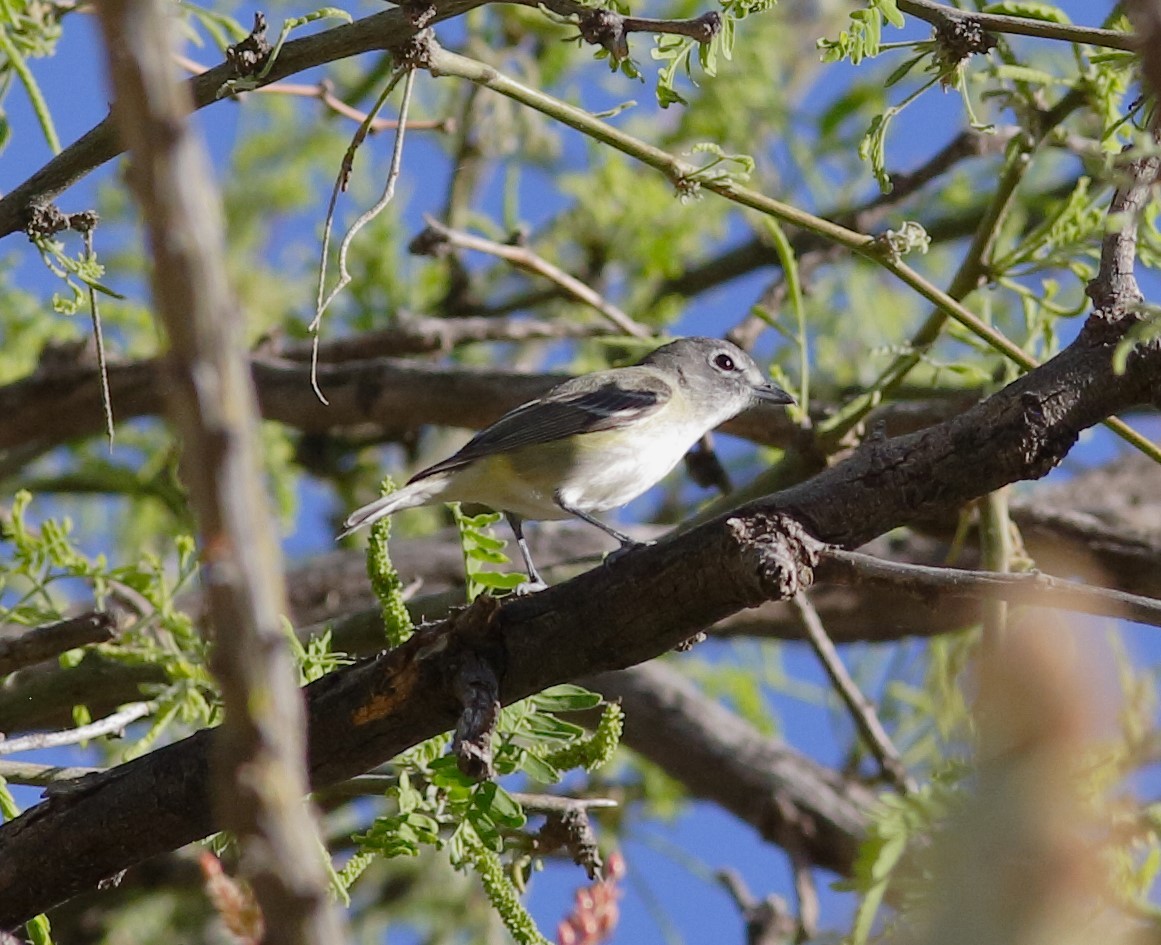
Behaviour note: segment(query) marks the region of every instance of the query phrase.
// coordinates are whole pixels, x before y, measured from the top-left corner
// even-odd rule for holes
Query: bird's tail
[[[352,512],[343,523],[343,529],[335,540],[343,538],[355,531],[397,511],[423,505],[440,495],[447,484],[448,474],[437,474],[411,483],[399,490],[376,500]]]

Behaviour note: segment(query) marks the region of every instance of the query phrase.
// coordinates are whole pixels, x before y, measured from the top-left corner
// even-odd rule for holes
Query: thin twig
[[[412,245],[430,252],[441,243],[484,253],[505,260],[517,268],[547,278],[577,299],[596,310],[621,331],[638,338],[649,339],[655,337],[649,330],[635,321],[621,309],[608,301],[590,287],[524,246],[500,243],[444,225],[432,217],[425,216],[428,231],[416,238]]]
[[[277,82],[240,93],[238,97],[253,93],[275,94],[316,99],[333,112],[359,123],[366,121],[368,114],[355,108],[336,96],[329,81],[324,79],[316,84]],[[443,133],[453,133],[457,123],[453,117],[440,119],[416,120],[408,121],[408,131],[437,131]],[[203,75],[209,68],[181,54],[173,54],[174,61],[183,69],[193,75]],[[373,133],[396,129],[399,124],[397,119],[375,118],[370,121],[369,131]]]
[[[873,704],[862,694],[842,662],[814,606],[803,593],[798,593],[791,601],[800,618],[809,640],[829,677],[849,711],[861,735],[878,762],[883,773],[901,792],[912,793],[918,786],[907,772],[899,753],[879,720]]]
[[[115,435],[113,411],[109,385],[106,355],[96,290],[91,283],[86,283],[98,365],[98,370],[101,382],[102,406],[104,413],[109,450],[113,448]],[[93,237],[93,227],[83,230],[83,237],[86,261],[91,263],[94,258]]]
[[[19,752],[77,744],[94,738],[123,732],[126,726],[152,712],[156,706],[150,702],[131,703],[117,712],[100,720],[68,730],[31,734],[8,740],[0,740],[0,756],[15,754]]]
[[[392,200],[401,167],[401,158],[415,73],[413,67],[401,67],[392,77],[366,121],[361,124],[344,158],[328,208],[327,221],[324,232],[316,314],[309,327],[313,335],[314,344],[311,361],[311,386],[319,400],[324,404],[328,403],[319,386],[317,378],[318,346],[322,316],[333,300],[350,282],[352,278],[347,267],[347,255],[354,238],[365,225],[375,219]],[[328,295],[323,299],[327,252],[338,192],[346,187],[355,151],[367,134],[373,117],[382,106],[402,74],[404,85],[391,161],[383,193],[376,204],[359,216],[349,229],[341,242],[338,255],[339,280]]]
[[[511,796],[520,803],[524,810],[536,813],[562,813],[576,809],[592,810],[597,809],[611,809],[619,807],[619,802],[611,798],[577,798],[554,795],[512,792]]]
[[[821,553],[819,580],[842,583],[886,585],[924,597],[937,593],[1004,600],[1013,603],[1120,618],[1147,625],[1161,627],[1161,601],[1108,588],[1088,586],[1034,571],[1030,572],[1003,573],[928,566],[888,561],[873,556],[828,546]]]
[[[733,869],[728,868],[720,870],[714,875],[738,908],[745,925],[745,945],[784,945],[794,937],[798,926],[786,902],[782,897],[772,894],[759,901],[753,896],[740,873]]]
[[[618,61],[629,56],[628,34],[635,32],[661,33],[686,36],[701,44],[709,44],[722,30],[722,15],[716,11],[710,11],[689,19],[662,19],[627,16],[610,9],[589,7],[576,0],[515,0],[528,6],[541,7],[575,22],[584,41],[605,48]]]

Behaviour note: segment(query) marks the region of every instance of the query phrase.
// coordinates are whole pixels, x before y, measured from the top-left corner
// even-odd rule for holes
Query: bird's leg
[[[505,517],[516,538],[525,566],[530,581],[520,585],[515,589],[518,596],[546,589],[547,585],[542,578],[533,563],[528,545],[524,536],[522,528],[523,520],[513,513],[505,512]]]
[[[618,541],[622,546],[606,557],[606,563],[611,563],[627,552],[635,548],[650,544],[649,542],[640,542],[606,524],[590,514],[568,504],[557,494],[554,498],[557,505],[563,510],[598,528]]]

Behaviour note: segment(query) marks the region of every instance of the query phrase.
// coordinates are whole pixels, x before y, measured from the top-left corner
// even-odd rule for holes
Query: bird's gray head
[[[698,399],[719,404],[723,409],[732,405],[735,414],[756,403],[794,404],[794,398],[767,379],[760,368],[745,351],[728,341],[702,337],[685,337],[660,347],[641,360],[640,364],[654,366],[678,375],[686,389]]]

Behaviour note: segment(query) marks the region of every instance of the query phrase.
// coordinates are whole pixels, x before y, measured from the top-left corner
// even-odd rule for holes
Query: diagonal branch
[[[63,731],[31,734],[19,738],[0,740],[0,757],[21,752],[79,744],[103,736],[120,733],[131,723],[148,715],[157,708],[150,702],[136,702],[124,707],[111,715],[93,722]]]
[[[862,693],[844,665],[814,606],[805,594],[800,593],[790,600],[797,612],[810,644],[823,666],[826,673],[848,710],[860,735],[878,762],[883,773],[900,792],[913,793],[917,788],[917,784],[908,772],[897,749],[879,719],[873,703]]]
[[[323,64],[373,51],[387,51],[398,48],[415,36],[419,29],[404,7],[396,7],[354,22],[285,43],[270,71],[257,82],[262,87],[285,77]],[[106,118],[71,145],[67,147],[25,181],[0,198],[0,237],[23,230],[34,207],[49,203],[63,191],[91,171],[122,153],[112,119]],[[219,101],[218,92],[235,74],[232,64],[222,63],[191,79],[186,83],[195,111]],[[424,24],[429,25],[457,16],[484,4],[489,0],[432,0]]]
[[[604,299],[598,292],[525,246],[501,243],[444,225],[429,215],[424,219],[428,227],[411,242],[411,253],[437,256],[449,246],[477,251],[502,259],[519,269],[548,279],[573,297],[593,308],[618,329],[633,337],[648,339],[654,337],[650,331],[635,321],[620,308]]]
[[[812,582],[820,541],[852,547],[912,520],[948,514],[970,500],[1015,480],[1041,477],[1061,460],[1084,430],[1114,412],[1156,397],[1161,387],[1161,349],[1143,347],[1128,358],[1122,375],[1112,372],[1113,343],[1101,332],[1083,331],[1076,341],[1054,358],[953,419],[920,432],[871,443],[805,483],[678,536],[672,537],[533,596],[503,601],[484,633],[504,657],[499,696],[505,704],[557,683],[650,660],[727,615],[768,600],[790,598]],[[18,922],[147,856],[191,841],[210,832],[206,751],[209,735],[203,732],[114,769],[78,794],[48,800],[0,828],[0,929]],[[482,653],[479,625],[463,640],[464,612],[419,632],[404,645],[381,656],[332,673],[307,688],[312,784],[318,788],[366,771],[417,742],[454,727],[462,709],[450,685],[465,649]]]

